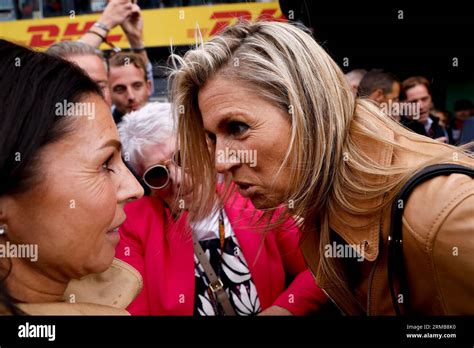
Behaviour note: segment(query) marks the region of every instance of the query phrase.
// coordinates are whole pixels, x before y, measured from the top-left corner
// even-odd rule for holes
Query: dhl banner
[[[241,18],[251,21],[264,20],[284,20],[278,2],[268,3],[245,3],[168,8],[160,9],[142,10],[144,22],[144,39],[146,47],[192,45],[196,43],[196,27],[200,30],[203,40],[206,41],[225,27],[235,23]],[[76,40],[88,30],[100,16],[99,14],[75,16],[71,14],[70,16],[28,20],[21,20],[6,22],[0,22],[0,37],[12,41],[40,49],[44,49],[56,42],[68,40]],[[109,33],[107,40],[120,48],[128,48],[128,42],[119,25]],[[104,44],[101,48],[108,49],[109,47]]]

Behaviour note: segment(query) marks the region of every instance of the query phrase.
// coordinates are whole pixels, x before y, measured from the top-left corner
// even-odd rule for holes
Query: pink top
[[[134,315],[193,315],[194,309],[195,267],[193,246],[190,227],[186,220],[186,214],[176,221],[172,219],[169,211],[158,198],[144,197],[125,206],[127,219],[120,229],[121,239],[116,249],[116,257],[130,264],[140,272],[144,281],[143,290],[127,309]],[[285,308],[295,315],[305,315],[318,309],[326,300],[326,296],[316,284],[310,272],[307,268],[298,247],[298,230],[292,219],[288,219],[281,227],[265,234],[261,232],[266,222],[254,222],[261,214],[249,201],[237,194],[224,208],[248,265],[258,294],[262,310],[274,305]],[[285,274],[295,277],[285,290]]]

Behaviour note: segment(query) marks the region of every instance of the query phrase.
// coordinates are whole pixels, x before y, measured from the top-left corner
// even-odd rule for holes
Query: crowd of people
[[[474,140],[474,105],[470,99],[461,99],[456,101],[454,107],[454,115],[448,111],[435,108],[433,101],[430,81],[424,76],[413,76],[401,81],[391,73],[378,69],[374,69],[368,72],[362,69],[356,69],[347,73],[346,77],[355,95],[373,100],[385,111],[387,115],[416,133],[436,140],[454,145],[461,145],[466,144]]]
[[[181,56],[171,55],[169,103],[148,102],[154,88],[152,69],[142,38],[143,22],[138,5],[126,0],[111,0],[95,25],[78,41],[56,43],[43,54],[0,39],[0,104],[4,114],[0,118],[0,246],[10,245],[1,258],[0,313],[36,315],[97,314],[120,315],[323,315],[328,304],[349,315],[392,315],[401,312],[428,315],[473,314],[474,191],[472,142],[474,138],[474,110],[471,100],[456,101],[454,118],[447,111],[434,109],[429,79],[417,75],[400,82],[394,75],[380,70],[356,70],[345,74],[304,28],[286,22],[240,22]],[[416,188],[404,204],[402,261],[406,273],[393,286],[388,275],[392,262],[390,239],[393,216],[390,209],[401,188],[425,167],[453,163],[466,171],[435,177]],[[120,24],[132,48],[124,53],[115,48],[107,57],[98,49],[111,29]],[[37,261],[23,253],[31,246],[37,246]],[[67,114],[58,114],[58,103],[72,106]],[[389,293],[396,293],[397,304]]]

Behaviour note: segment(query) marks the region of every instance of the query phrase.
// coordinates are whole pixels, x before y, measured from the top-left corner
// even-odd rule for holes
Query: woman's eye
[[[237,136],[241,135],[246,132],[249,128],[250,127],[246,124],[241,122],[230,122],[228,125],[228,132],[233,135],[237,135]]]
[[[103,169],[109,172],[113,172],[114,174],[114,169],[113,171],[110,167],[109,169],[110,162],[113,156],[113,155],[109,157],[106,162],[103,163],[102,166]]]

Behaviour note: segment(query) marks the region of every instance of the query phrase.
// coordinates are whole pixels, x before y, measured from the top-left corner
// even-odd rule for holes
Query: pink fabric
[[[143,290],[128,309],[132,315],[193,315],[195,278],[194,273],[194,253],[189,226],[184,215],[177,221],[173,221],[169,212],[157,198],[144,197],[126,205],[127,219],[120,229],[121,239],[116,250],[116,257],[130,264],[140,272],[144,281]],[[250,201],[237,195],[224,208],[249,267],[260,301],[262,309],[275,305],[285,308],[295,315],[304,315],[316,310],[326,300],[326,296],[317,286],[304,261],[298,247],[298,231],[292,219],[288,219],[279,229],[265,234],[261,233],[266,222],[255,222],[261,213],[254,209]],[[285,290],[285,274],[295,277]]]

